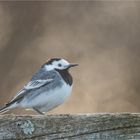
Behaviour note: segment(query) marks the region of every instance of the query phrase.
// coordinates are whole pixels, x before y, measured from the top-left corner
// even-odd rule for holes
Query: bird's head
[[[71,64],[67,61],[65,59],[59,58],[53,58],[49,60],[44,64],[44,66],[48,71],[57,69],[58,70],[67,70],[72,67],[78,66],[78,64]]]

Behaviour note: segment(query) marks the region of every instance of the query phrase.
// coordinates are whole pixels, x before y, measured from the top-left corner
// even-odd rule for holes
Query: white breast
[[[35,98],[31,101],[27,103],[26,101],[23,101],[21,106],[24,107],[28,108],[35,107],[39,107],[40,105],[40,109],[42,112],[46,112],[52,109],[61,104],[65,101],[67,100],[70,95],[72,90],[72,86],[70,86],[64,82],[62,87],[60,88],[56,88],[52,90],[48,91],[50,92],[45,92],[41,93]]]

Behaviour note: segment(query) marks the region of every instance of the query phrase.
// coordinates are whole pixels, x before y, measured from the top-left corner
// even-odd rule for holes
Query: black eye
[[[63,65],[59,64],[57,65],[60,67]]]

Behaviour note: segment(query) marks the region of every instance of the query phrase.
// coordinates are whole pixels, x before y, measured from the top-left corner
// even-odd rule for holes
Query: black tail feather
[[[6,105],[0,108],[0,114],[4,114],[5,112],[9,111],[8,107],[10,107]]]

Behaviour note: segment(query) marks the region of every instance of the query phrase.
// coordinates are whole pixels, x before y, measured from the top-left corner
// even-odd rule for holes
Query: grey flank
[[[26,90],[24,93],[24,97],[22,98],[26,98],[26,100],[30,102],[32,100],[38,96],[38,95],[43,94],[43,92],[51,90],[62,86],[63,82],[62,84],[62,79],[60,75],[57,71],[54,70],[50,71],[46,71],[44,67],[43,66],[40,70],[35,73],[31,79],[31,81],[37,80],[39,79],[41,80],[52,79],[54,80],[49,83],[42,86],[41,87],[29,90]]]

